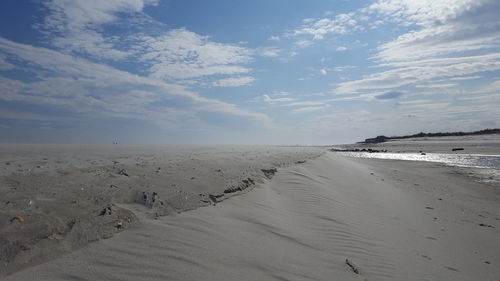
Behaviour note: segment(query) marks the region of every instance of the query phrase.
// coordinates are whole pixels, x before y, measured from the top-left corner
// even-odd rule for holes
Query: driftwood
[[[359,270],[358,268],[353,262],[348,259],[346,259],[345,262],[352,270],[355,274],[359,274]]]

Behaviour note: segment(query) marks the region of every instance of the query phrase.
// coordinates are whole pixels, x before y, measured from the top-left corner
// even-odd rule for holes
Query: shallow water
[[[431,153],[422,154],[420,153],[379,153],[357,152],[341,152],[342,155],[352,157],[356,157],[378,159],[404,160],[413,161],[422,161],[442,163],[451,166],[466,168],[469,170],[473,171],[473,175],[479,179],[479,181],[495,184],[500,184],[500,155],[465,154],[453,154]]]

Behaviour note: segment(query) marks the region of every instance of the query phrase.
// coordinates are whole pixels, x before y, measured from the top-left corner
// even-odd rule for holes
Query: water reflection
[[[447,165],[468,168],[472,168],[475,170],[475,174],[479,179],[481,181],[496,184],[500,183],[500,155],[461,154],[451,154],[429,153],[425,154],[415,153],[379,153],[357,152],[339,152],[343,155],[353,157],[401,160],[420,161],[424,161],[442,163]]]

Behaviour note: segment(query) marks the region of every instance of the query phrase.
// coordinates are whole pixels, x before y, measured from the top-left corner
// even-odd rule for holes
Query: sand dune
[[[321,157],[296,166],[280,169],[273,179],[257,186],[254,190],[216,205],[154,220],[142,220],[140,224],[107,240],[96,242],[81,250],[41,265],[33,267],[9,276],[4,280],[498,280],[500,276],[499,194],[494,187],[472,182],[468,178],[455,174],[453,169],[438,164],[384,160],[345,158],[330,152]],[[358,275],[346,263],[346,258],[360,270]]]

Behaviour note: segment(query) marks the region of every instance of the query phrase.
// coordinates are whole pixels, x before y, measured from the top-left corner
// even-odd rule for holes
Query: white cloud
[[[402,35],[395,39],[380,46],[376,58],[382,61],[409,61],[426,58],[449,55],[455,55],[476,50],[486,50],[500,47],[500,21],[498,21],[499,2],[490,0],[471,0],[419,1],[381,0],[371,6],[370,9],[389,20],[397,22],[402,22],[410,26],[416,26],[413,30]]]
[[[0,70],[9,70],[15,68],[15,66],[7,61],[7,60],[6,56],[0,53]]]
[[[182,28],[170,30],[165,32],[166,26],[150,17],[143,12],[143,8],[148,5],[158,5],[159,0],[112,0],[108,1],[90,0],[48,0],[42,2],[48,13],[43,21],[35,25],[47,38],[52,46],[65,53],[82,56],[90,60],[97,61],[108,59],[120,61],[127,60],[142,63],[146,65],[146,70],[153,78],[185,84],[205,83],[200,78],[215,75],[239,75],[250,72],[250,68],[246,66],[257,56],[266,57],[278,57],[281,50],[274,47],[261,47],[253,49],[247,48],[234,44],[229,44],[214,42],[207,36],[200,35]],[[110,32],[106,29],[117,27],[127,30],[118,34]]]
[[[280,41],[281,40],[279,36],[271,36],[267,39],[270,41]]]
[[[275,91],[273,92],[272,92],[271,96],[274,97],[285,97],[290,95],[291,94],[285,91]]]
[[[344,97],[340,97],[329,99],[327,100],[330,102],[345,101],[349,101],[361,99],[364,98],[361,96],[342,96]]]
[[[330,106],[327,105],[325,106],[314,106],[304,107],[298,108],[293,110],[293,112],[298,113],[303,113],[315,111],[321,110],[326,108]]]
[[[486,71],[500,70],[500,52],[487,55],[473,56],[457,58],[453,58],[433,59],[413,62],[406,64],[393,64],[397,68],[368,75],[361,79],[339,83],[337,88],[333,91],[336,93],[357,93],[362,90],[383,89],[395,88],[408,85],[425,82],[439,78],[451,78],[457,76],[461,76]]]
[[[102,26],[114,23],[118,20],[117,13],[121,13],[136,14],[140,13],[145,5],[158,4],[153,1],[131,0],[112,0],[108,1],[90,0],[52,0],[42,2],[47,10],[47,15],[43,21],[35,26],[45,34],[49,39],[53,46],[70,53],[79,53],[88,54],[94,57],[112,59],[116,60],[125,58],[133,54],[128,50],[118,50],[119,41],[115,38],[103,36],[100,30]]]
[[[470,31],[471,27],[463,24],[455,24],[451,25],[439,26],[423,29],[424,30],[410,32],[402,35],[395,40],[384,44],[379,47],[380,52],[377,54],[376,58],[382,61],[408,61],[458,53],[463,53],[469,51],[491,49],[499,46],[500,35],[500,31],[495,34],[484,34],[483,38],[478,36],[481,31],[476,30]],[[474,32],[469,36],[463,33]],[[500,24],[497,25],[500,29]]]
[[[313,43],[312,41],[308,40],[299,40],[295,42],[294,45],[300,48],[304,48],[312,45]]]
[[[235,105],[212,99],[205,98],[179,85],[166,83],[155,79],[139,76],[104,65],[91,62],[52,50],[13,42],[0,37],[0,52],[7,56],[23,62],[18,68],[24,71],[32,72],[38,81],[27,82],[3,78],[1,82],[1,99],[23,101],[29,103],[49,105],[53,106],[92,118],[111,117],[143,119],[155,122],[170,121],[174,118],[182,118],[188,115],[195,119],[196,112],[208,111],[251,118],[265,122],[270,121],[266,115],[240,109]]]
[[[254,77],[248,76],[244,76],[246,77],[238,77],[226,78],[218,80],[213,83],[214,86],[223,87],[237,87],[250,84],[256,80]]]
[[[273,47],[262,47],[255,49],[255,54],[260,56],[267,57],[275,57],[279,56],[282,51],[281,49]]]
[[[343,51],[347,50],[347,47],[343,46],[340,46],[335,49],[338,51]]]
[[[458,84],[450,83],[426,83],[422,84],[418,84],[414,86],[417,88],[448,88],[456,86]]]
[[[299,106],[301,107],[310,106],[326,106],[325,102],[321,101],[295,101],[297,102],[292,102],[284,104],[280,105],[282,106],[291,107]]]
[[[483,93],[493,93],[500,94],[500,79],[497,78],[497,80],[495,80],[486,85],[479,87],[478,91],[476,92]]]
[[[345,14],[339,14],[332,18],[312,19],[308,19],[303,21],[303,25],[297,29],[293,30],[289,36],[312,35],[313,40],[319,40],[324,39],[324,36],[331,33],[336,34],[346,34],[361,28],[357,23],[357,22],[354,18],[354,13],[347,13]]]
[[[397,99],[378,106],[385,106],[387,110],[382,112],[376,107],[373,112],[357,116],[350,111],[344,115],[334,114],[335,118],[313,122],[307,120],[322,131],[333,127],[345,129],[350,135],[354,127],[365,132],[372,130],[374,135],[390,128],[395,131],[403,132],[409,128],[425,128],[425,130],[464,130],[499,124],[500,114],[498,103],[500,96],[500,83],[492,78],[500,69],[500,22],[498,16],[500,9],[500,2],[495,0],[445,0],[441,1],[423,0],[375,0],[373,5],[351,12],[351,17],[356,23],[352,25],[334,25],[335,16],[331,16],[321,19],[308,19],[292,32],[284,34],[297,40],[320,40],[332,37],[328,44],[337,43],[347,35],[360,31],[369,31],[374,28],[384,28],[388,36],[400,32],[394,39],[384,42],[379,42],[374,54],[360,72],[367,70],[368,74],[354,80],[345,80],[337,85],[333,92],[336,97],[323,101],[341,109],[341,103],[355,100],[374,101],[380,102],[380,98],[388,98],[392,96],[387,93],[404,93],[404,95],[391,95]],[[320,110],[321,105],[308,105],[303,108],[307,112],[308,108]],[[332,71],[342,71],[347,68],[330,66]],[[342,43],[336,46],[349,46]],[[361,106],[366,103],[356,103]]]
[[[320,73],[323,75],[326,75],[327,73],[327,69],[323,68],[324,69],[320,69]]]
[[[281,98],[274,98],[267,94],[265,94],[261,96],[261,99],[265,102],[271,104],[279,103],[288,102],[296,100],[295,98],[279,97]]]
[[[348,65],[346,66],[340,66],[334,67],[334,69],[333,70],[337,72],[341,72],[346,70],[348,69],[352,69],[357,67],[355,66]]]
[[[444,0],[440,1],[424,0],[414,1],[416,0],[378,0],[378,1],[369,6],[367,11],[376,13],[383,18],[388,18],[388,17],[397,22],[407,25],[415,24],[423,26],[435,25],[456,17],[466,10],[472,9],[488,1],[476,0]]]
[[[303,25],[286,35],[291,36],[312,35],[315,40],[323,39],[327,34],[348,34],[353,32],[365,30],[364,25],[369,25],[374,28],[387,23],[391,23],[411,27],[410,31],[403,34],[394,40],[385,43],[379,46],[379,51],[375,58],[381,61],[408,61],[445,55],[488,49],[498,48],[500,39],[500,21],[498,21],[498,12],[500,8],[500,2],[492,0],[446,0],[440,1],[424,0],[420,1],[410,0],[379,0],[369,6],[352,12],[321,19],[308,19],[303,21]],[[308,47],[308,43],[302,46]]]
[[[448,79],[451,80],[458,81],[461,80],[472,80],[482,78],[482,76],[477,76],[477,75],[475,76],[471,76],[455,77]]]
[[[283,96],[279,93],[274,93],[270,95],[264,95],[259,98],[265,102],[274,107],[295,107],[291,112],[299,113],[303,113],[307,112],[314,111],[326,108],[330,106],[327,101],[319,100],[315,101],[307,100],[299,100],[296,98],[291,98],[287,97],[289,93],[283,93]]]
[[[148,71],[152,77],[165,80],[193,78],[214,75],[228,75],[246,73],[251,69],[240,65],[252,61],[253,51],[249,49],[235,45],[218,43],[210,41],[208,36],[202,36],[184,29],[176,29],[168,32],[164,35],[159,37],[145,36],[142,44],[145,50],[143,55],[140,57],[141,61],[150,64]]]

